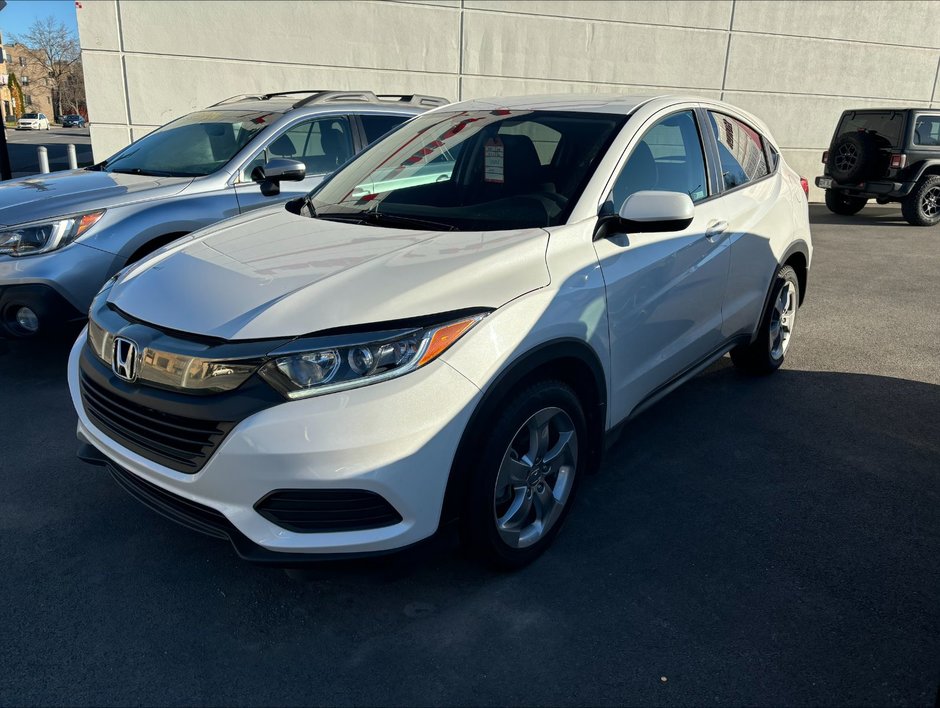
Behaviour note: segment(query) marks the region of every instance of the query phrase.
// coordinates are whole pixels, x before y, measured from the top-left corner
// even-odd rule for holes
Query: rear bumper
[[[854,197],[875,198],[902,199],[912,191],[917,182],[901,182],[886,180],[873,180],[855,184],[843,184],[828,176],[817,176],[815,181],[816,186],[823,189],[831,189],[839,193]]]

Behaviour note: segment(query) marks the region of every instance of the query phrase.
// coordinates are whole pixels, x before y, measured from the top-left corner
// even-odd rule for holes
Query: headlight
[[[104,213],[104,209],[94,212],[53,220],[23,224],[0,230],[0,255],[23,256],[49,252],[65,246],[84,234],[95,225]]]
[[[260,369],[260,375],[288,399],[299,399],[380,382],[403,375],[428,363],[440,355],[486,315],[480,314],[443,324],[414,330],[404,335],[348,346],[321,349],[279,357],[271,360]]]

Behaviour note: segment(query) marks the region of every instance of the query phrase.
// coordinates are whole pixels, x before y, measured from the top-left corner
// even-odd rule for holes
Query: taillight
[[[907,156],[906,154],[894,154],[890,156],[890,161],[889,165],[891,169],[902,169],[906,166]]]
[[[809,192],[809,184],[806,178],[800,176],[800,183],[803,190],[808,200]]]
[[[827,150],[823,152],[822,157],[822,163],[825,164],[828,162],[829,151]]]

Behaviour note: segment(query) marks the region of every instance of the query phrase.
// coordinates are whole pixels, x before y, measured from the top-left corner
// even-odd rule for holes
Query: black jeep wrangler
[[[861,210],[869,199],[876,199],[878,203],[900,202],[904,219],[913,225],[931,226],[940,222],[940,110],[914,109],[846,110],[840,119],[829,148],[823,155],[824,175],[816,178],[816,186],[825,189],[826,206],[837,215],[852,215]]]

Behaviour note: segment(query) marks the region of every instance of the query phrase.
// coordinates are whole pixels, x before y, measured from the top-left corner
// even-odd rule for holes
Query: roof
[[[668,97],[664,95],[637,94],[633,95],[610,94],[554,94],[507,97],[497,97],[468,100],[448,106],[448,110],[456,108],[470,110],[497,108],[541,110],[557,110],[611,113],[629,115],[635,111],[637,107],[654,99]],[[688,100],[701,100],[695,97]],[[686,97],[674,97],[678,99]]]

